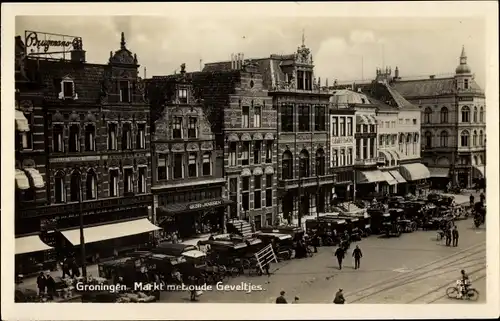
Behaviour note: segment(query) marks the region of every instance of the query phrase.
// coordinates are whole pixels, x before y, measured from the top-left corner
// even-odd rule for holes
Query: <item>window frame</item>
[[[131,84],[129,80],[125,80],[121,79],[123,80],[119,80],[119,102],[124,103],[131,103]],[[123,91],[125,87],[124,84],[126,84],[126,92]],[[125,94],[127,94],[126,98],[125,95]]]

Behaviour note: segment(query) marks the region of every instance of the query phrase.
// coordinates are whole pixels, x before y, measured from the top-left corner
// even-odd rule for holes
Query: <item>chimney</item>
[[[72,58],[70,58],[72,62],[76,62],[85,63],[86,61],[86,51],[83,50],[83,47],[81,38],[75,38],[73,41],[73,50],[71,50],[70,57]]]
[[[434,79],[435,77],[435,75],[430,75],[429,77],[430,79]]]

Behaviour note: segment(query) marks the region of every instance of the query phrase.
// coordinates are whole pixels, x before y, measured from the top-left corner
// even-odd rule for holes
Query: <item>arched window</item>
[[[425,131],[425,143],[424,147],[427,148],[431,148],[432,146],[432,136],[431,132],[427,131],[426,133]]]
[[[440,122],[443,123],[448,123],[448,109],[446,107],[442,107],[440,114]]]
[[[419,135],[420,134],[416,133],[414,135],[414,143],[418,143],[419,139]]]
[[[483,146],[485,145],[484,141],[483,132],[484,131],[480,130],[479,135],[479,146]]]
[[[448,143],[448,133],[446,131],[442,131],[440,134],[440,147],[447,147]]]
[[[64,172],[60,171],[55,174],[55,182],[54,186],[55,198],[55,202],[58,203],[64,203],[66,200],[66,193],[65,176]]]
[[[79,125],[74,124],[70,126],[69,133],[69,152],[78,152],[80,148],[80,129]]]
[[[293,156],[291,152],[287,150],[283,153],[282,160],[282,179],[293,179]]]
[[[461,146],[464,147],[468,147],[469,145],[469,136],[470,136],[468,131],[467,130],[463,130],[461,134]]]
[[[462,122],[470,122],[470,108],[467,106],[463,106],[461,110],[461,114]]]
[[[76,170],[75,169],[71,175],[70,182],[70,199],[72,202],[79,201],[80,197],[80,191],[81,187],[80,184],[81,184],[80,180],[81,176],[79,171]]]
[[[86,185],[86,200],[92,200],[97,198],[97,177],[94,171],[92,169],[87,172]]]
[[[477,107],[474,107],[473,120],[473,122],[477,122],[478,118],[477,120],[478,116],[477,118],[478,114],[478,110]]]
[[[484,122],[484,112],[483,107],[480,107],[479,118],[479,120],[481,123]]]
[[[95,126],[92,124],[87,124],[85,127],[85,150],[88,151],[95,151]]]
[[[473,135],[473,142],[472,146],[477,146],[477,132],[478,131],[474,130]]]
[[[299,157],[299,177],[308,177],[309,175],[309,155],[307,151],[305,149],[301,151]]]
[[[323,149],[321,148],[316,151],[316,175],[321,176],[321,175],[325,175],[325,154]]]
[[[424,110],[424,122],[427,123],[431,123],[432,119],[432,109],[428,107]]]

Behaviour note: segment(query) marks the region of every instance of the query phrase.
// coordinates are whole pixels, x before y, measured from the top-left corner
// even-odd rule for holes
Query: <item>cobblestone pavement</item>
[[[331,303],[335,292],[340,288],[344,288],[346,303],[441,303],[458,301],[445,298],[446,287],[453,285],[460,276],[460,270],[464,269],[469,273],[474,285],[480,292],[479,303],[486,301],[485,275],[486,259],[485,228],[474,229],[471,219],[457,222],[460,238],[458,247],[448,247],[437,241],[435,231],[420,231],[404,234],[399,238],[387,238],[374,236],[364,239],[358,243],[363,252],[360,270],[353,270],[351,257],[352,249],[348,254],[343,270],[339,270],[333,255],[334,247],[322,247],[314,257],[283,262],[274,265],[272,269],[276,270],[272,276],[242,276],[230,279],[228,284],[238,284],[245,282],[263,286],[264,291],[247,293],[242,291],[238,292],[207,291],[200,298],[199,302],[214,303],[272,303],[282,290],[286,291],[286,297],[290,303],[296,295],[302,303]],[[189,294],[185,292],[163,292],[161,302],[189,302]]]

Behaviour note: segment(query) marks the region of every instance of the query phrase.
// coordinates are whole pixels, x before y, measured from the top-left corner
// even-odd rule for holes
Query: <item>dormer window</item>
[[[130,98],[130,85],[129,81],[121,81],[119,82],[120,98],[120,102],[122,102],[129,103],[131,99]]]
[[[186,104],[188,103],[188,93],[187,89],[179,89],[178,92],[178,97],[179,103]]]
[[[75,91],[75,85],[72,79],[68,77],[64,77],[66,78],[63,78],[60,84],[61,84],[61,90],[59,94],[59,99],[78,99],[78,97]]]

